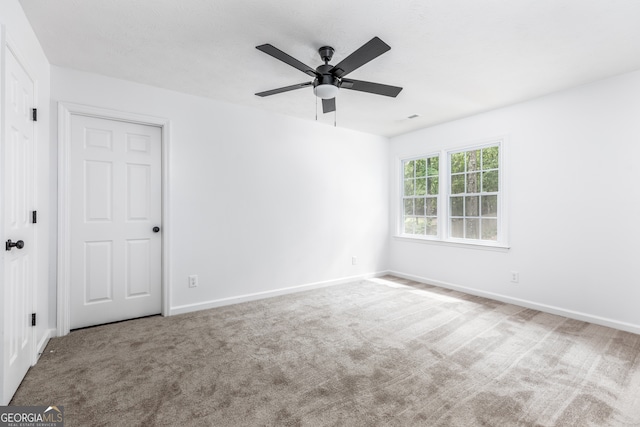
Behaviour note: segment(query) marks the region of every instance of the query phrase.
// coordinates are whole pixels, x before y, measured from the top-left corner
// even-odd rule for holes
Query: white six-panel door
[[[4,267],[2,309],[3,343],[2,389],[0,395],[0,404],[7,404],[34,360],[33,331],[31,324],[31,315],[33,307],[32,295],[35,270],[35,249],[34,226],[32,222],[32,212],[35,207],[35,166],[34,123],[32,119],[32,109],[34,105],[34,83],[13,54],[10,49],[6,49],[4,110],[5,114],[5,127],[2,172],[4,182],[3,219],[4,236],[7,241],[24,243],[8,248],[3,241]]]
[[[70,217],[70,325],[72,329],[161,313],[161,129],[156,127],[73,114],[71,118],[70,177],[69,205]]]

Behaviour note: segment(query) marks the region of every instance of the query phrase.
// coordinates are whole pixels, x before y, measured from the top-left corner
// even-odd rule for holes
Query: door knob
[[[154,226],[156,227],[152,227],[154,228],[152,229],[154,233],[158,233],[160,230],[161,229],[157,226]]]
[[[20,240],[19,240],[16,242],[12,242],[10,238],[9,240],[7,240],[5,245],[6,251],[10,251],[12,249],[11,248],[15,247],[18,249],[22,249],[24,246],[24,241]]]

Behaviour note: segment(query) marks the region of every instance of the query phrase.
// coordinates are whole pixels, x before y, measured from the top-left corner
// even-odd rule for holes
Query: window
[[[401,189],[402,193],[400,231],[402,236],[446,241],[490,245],[503,245],[501,219],[501,141],[496,141],[461,150],[443,151],[437,154],[401,160]],[[440,192],[439,182],[443,184]]]
[[[455,238],[496,241],[498,240],[498,206],[499,184],[499,145],[453,153],[449,153],[450,165],[449,220],[449,236]]]
[[[439,159],[438,154],[430,157],[425,157],[403,161],[403,195],[402,199],[403,207],[402,225],[404,234],[434,236],[438,235],[438,205],[439,183]]]

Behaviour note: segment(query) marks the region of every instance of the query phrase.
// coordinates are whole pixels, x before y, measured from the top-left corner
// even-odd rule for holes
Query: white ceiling
[[[348,75],[352,78],[405,87],[396,99],[343,89],[337,97],[337,126],[390,136],[499,107],[640,68],[640,0],[303,0],[20,0],[51,64],[133,81],[307,119],[315,120],[316,99],[309,87],[260,99],[253,93],[312,80],[303,73],[255,49],[258,44],[270,43],[313,68],[322,64],[316,49],[327,44],[335,48],[334,65],[376,35],[392,47],[390,51]],[[319,120],[333,125],[333,114],[319,114]],[[420,118],[407,119],[411,114],[420,114]]]

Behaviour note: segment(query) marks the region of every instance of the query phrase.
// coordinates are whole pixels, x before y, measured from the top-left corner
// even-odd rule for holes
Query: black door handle
[[[15,248],[20,249],[24,248],[24,241],[20,240],[19,240],[16,242],[12,242],[10,238],[9,240],[7,240],[5,245],[6,251],[10,251],[12,249],[10,248],[17,247]]]
[[[154,226],[156,227],[152,227],[154,228],[152,229],[154,233],[158,233],[160,230],[161,229],[157,226]]]

